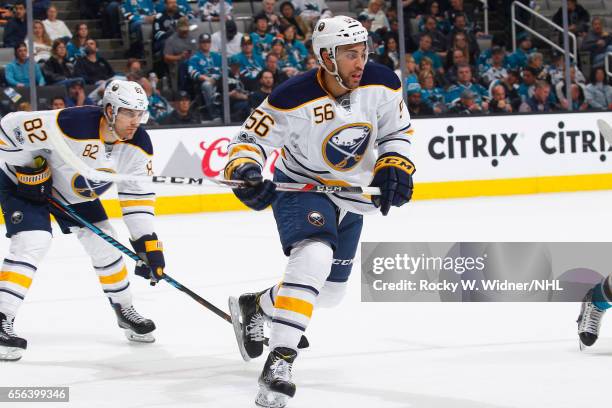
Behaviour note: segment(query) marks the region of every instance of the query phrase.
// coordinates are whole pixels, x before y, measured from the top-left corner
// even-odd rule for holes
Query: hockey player
[[[411,199],[413,186],[412,175],[415,169],[409,158],[411,129],[409,114],[403,100],[400,80],[392,71],[381,65],[367,62],[367,30],[356,20],[342,16],[318,20],[311,40],[321,68],[295,77],[279,86],[247,119],[229,147],[229,160],[225,169],[225,178],[247,182],[248,187],[233,190],[237,197],[252,209],[261,210],[272,204],[283,250],[289,259],[282,282],[261,292],[243,294],[239,299],[229,298],[232,315],[241,317],[242,325],[234,318],[240,351],[250,359],[263,353],[264,319],[271,323],[270,351],[259,379],[260,389],[255,401],[260,406],[283,407],[296,390],[291,378],[291,370],[297,355],[297,345],[310,320],[314,307],[330,307],[338,304],[344,295],[362,228],[362,214],[379,210],[386,216],[392,206],[402,206]],[[282,148],[273,179],[279,182],[301,182],[331,185],[371,185],[381,188],[381,196],[327,195],[311,193],[277,192],[273,182],[262,179],[261,171],[270,152]]]
[[[37,269],[51,242],[51,228],[47,198],[53,188],[53,196],[70,205],[75,211],[110,235],[116,235],[98,197],[111,187],[111,183],[87,180],[66,164],[53,141],[57,140],[86,165],[99,170],[137,175],[151,175],[153,150],[149,135],[139,125],[147,121],[147,98],[141,86],[134,82],[114,80],[107,86],[103,98],[103,108],[88,106],[49,111],[9,113],[0,122],[0,201],[11,245],[0,271],[0,360],[18,360],[27,346],[27,341],[17,336],[12,327],[19,307],[23,301]],[[116,314],[120,328],[124,329],[128,340],[139,342],[153,342],[154,322],[143,317],[133,308],[127,270],[121,254],[89,230],[78,226],[60,215],[54,214],[63,232],[75,234],[90,257],[101,286]],[[151,280],[153,285],[162,275],[165,265],[161,244],[157,239],[153,223],[155,195],[134,182],[117,184],[119,200],[125,222],[130,232],[134,249],[152,268],[137,267],[136,274]]]

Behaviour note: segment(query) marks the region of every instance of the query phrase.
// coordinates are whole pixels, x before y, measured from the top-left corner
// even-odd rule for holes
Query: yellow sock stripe
[[[122,208],[127,207],[143,206],[147,206],[154,207],[155,205],[155,200],[120,200],[119,203]]]
[[[25,275],[16,272],[10,271],[0,271],[0,281],[5,281],[9,282],[14,283],[25,288],[29,288],[32,282],[31,278]]]
[[[126,278],[127,274],[127,270],[125,266],[120,271],[114,274],[106,276],[99,276],[99,280],[101,284],[114,284],[119,282]]]
[[[306,301],[297,298],[281,296],[277,296],[274,305],[277,308],[286,310],[301,314],[306,316],[309,318],[311,317],[313,309],[313,305]]]

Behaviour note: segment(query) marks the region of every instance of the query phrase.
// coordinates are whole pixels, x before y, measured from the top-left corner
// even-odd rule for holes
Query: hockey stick
[[[612,145],[612,126],[609,125],[606,121],[602,119],[598,119],[597,121],[597,125],[599,129],[600,133],[601,133],[608,143]]]
[[[247,185],[243,181],[218,179],[205,177],[199,178],[164,176],[137,176],[133,175],[112,173],[99,171],[86,165],[77,157],[66,143],[62,136],[53,134],[53,136],[48,138],[56,153],[71,167],[87,179],[99,181],[116,182],[131,182],[161,184],[167,184],[179,186],[204,187],[220,187],[239,188]],[[307,192],[329,194],[340,193],[357,194],[380,195],[380,189],[376,187],[346,186],[334,186],[320,185],[308,183],[275,183],[278,191]]]
[[[103,239],[121,252],[135,261],[140,266],[148,266],[136,253],[128,248],[96,226],[83,218],[73,209],[53,197],[49,197],[47,201],[61,213],[68,216],[78,223]],[[172,286],[181,291],[223,319],[232,324],[232,319],[228,314],[177,281],[164,272],[162,278]],[[309,344],[305,336],[302,336],[298,348],[307,348]],[[264,344],[268,345],[269,339],[265,337]]]

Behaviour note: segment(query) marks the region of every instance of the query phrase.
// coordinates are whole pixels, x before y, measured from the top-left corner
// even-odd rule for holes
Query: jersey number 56
[[[244,125],[246,130],[251,130],[261,137],[266,137],[269,132],[271,127],[276,123],[271,116],[265,113],[259,109],[255,109],[247,119]]]

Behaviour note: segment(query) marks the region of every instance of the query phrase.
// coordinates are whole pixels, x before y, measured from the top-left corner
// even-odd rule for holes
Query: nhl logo
[[[11,216],[11,223],[14,224],[18,224],[22,222],[23,220],[23,213],[20,211],[15,211]]]
[[[321,22],[318,26],[317,30],[319,31],[323,31],[325,27],[325,23],[323,22]]]
[[[324,216],[320,213],[316,211],[312,211],[308,214],[307,218],[309,223],[317,227],[321,227],[325,224],[325,220]]]
[[[111,89],[114,92],[118,90],[119,89],[119,85],[118,84],[114,84]]]
[[[13,130],[16,139],[18,143],[23,145],[25,141],[25,140],[21,131],[19,127],[18,127]]]

